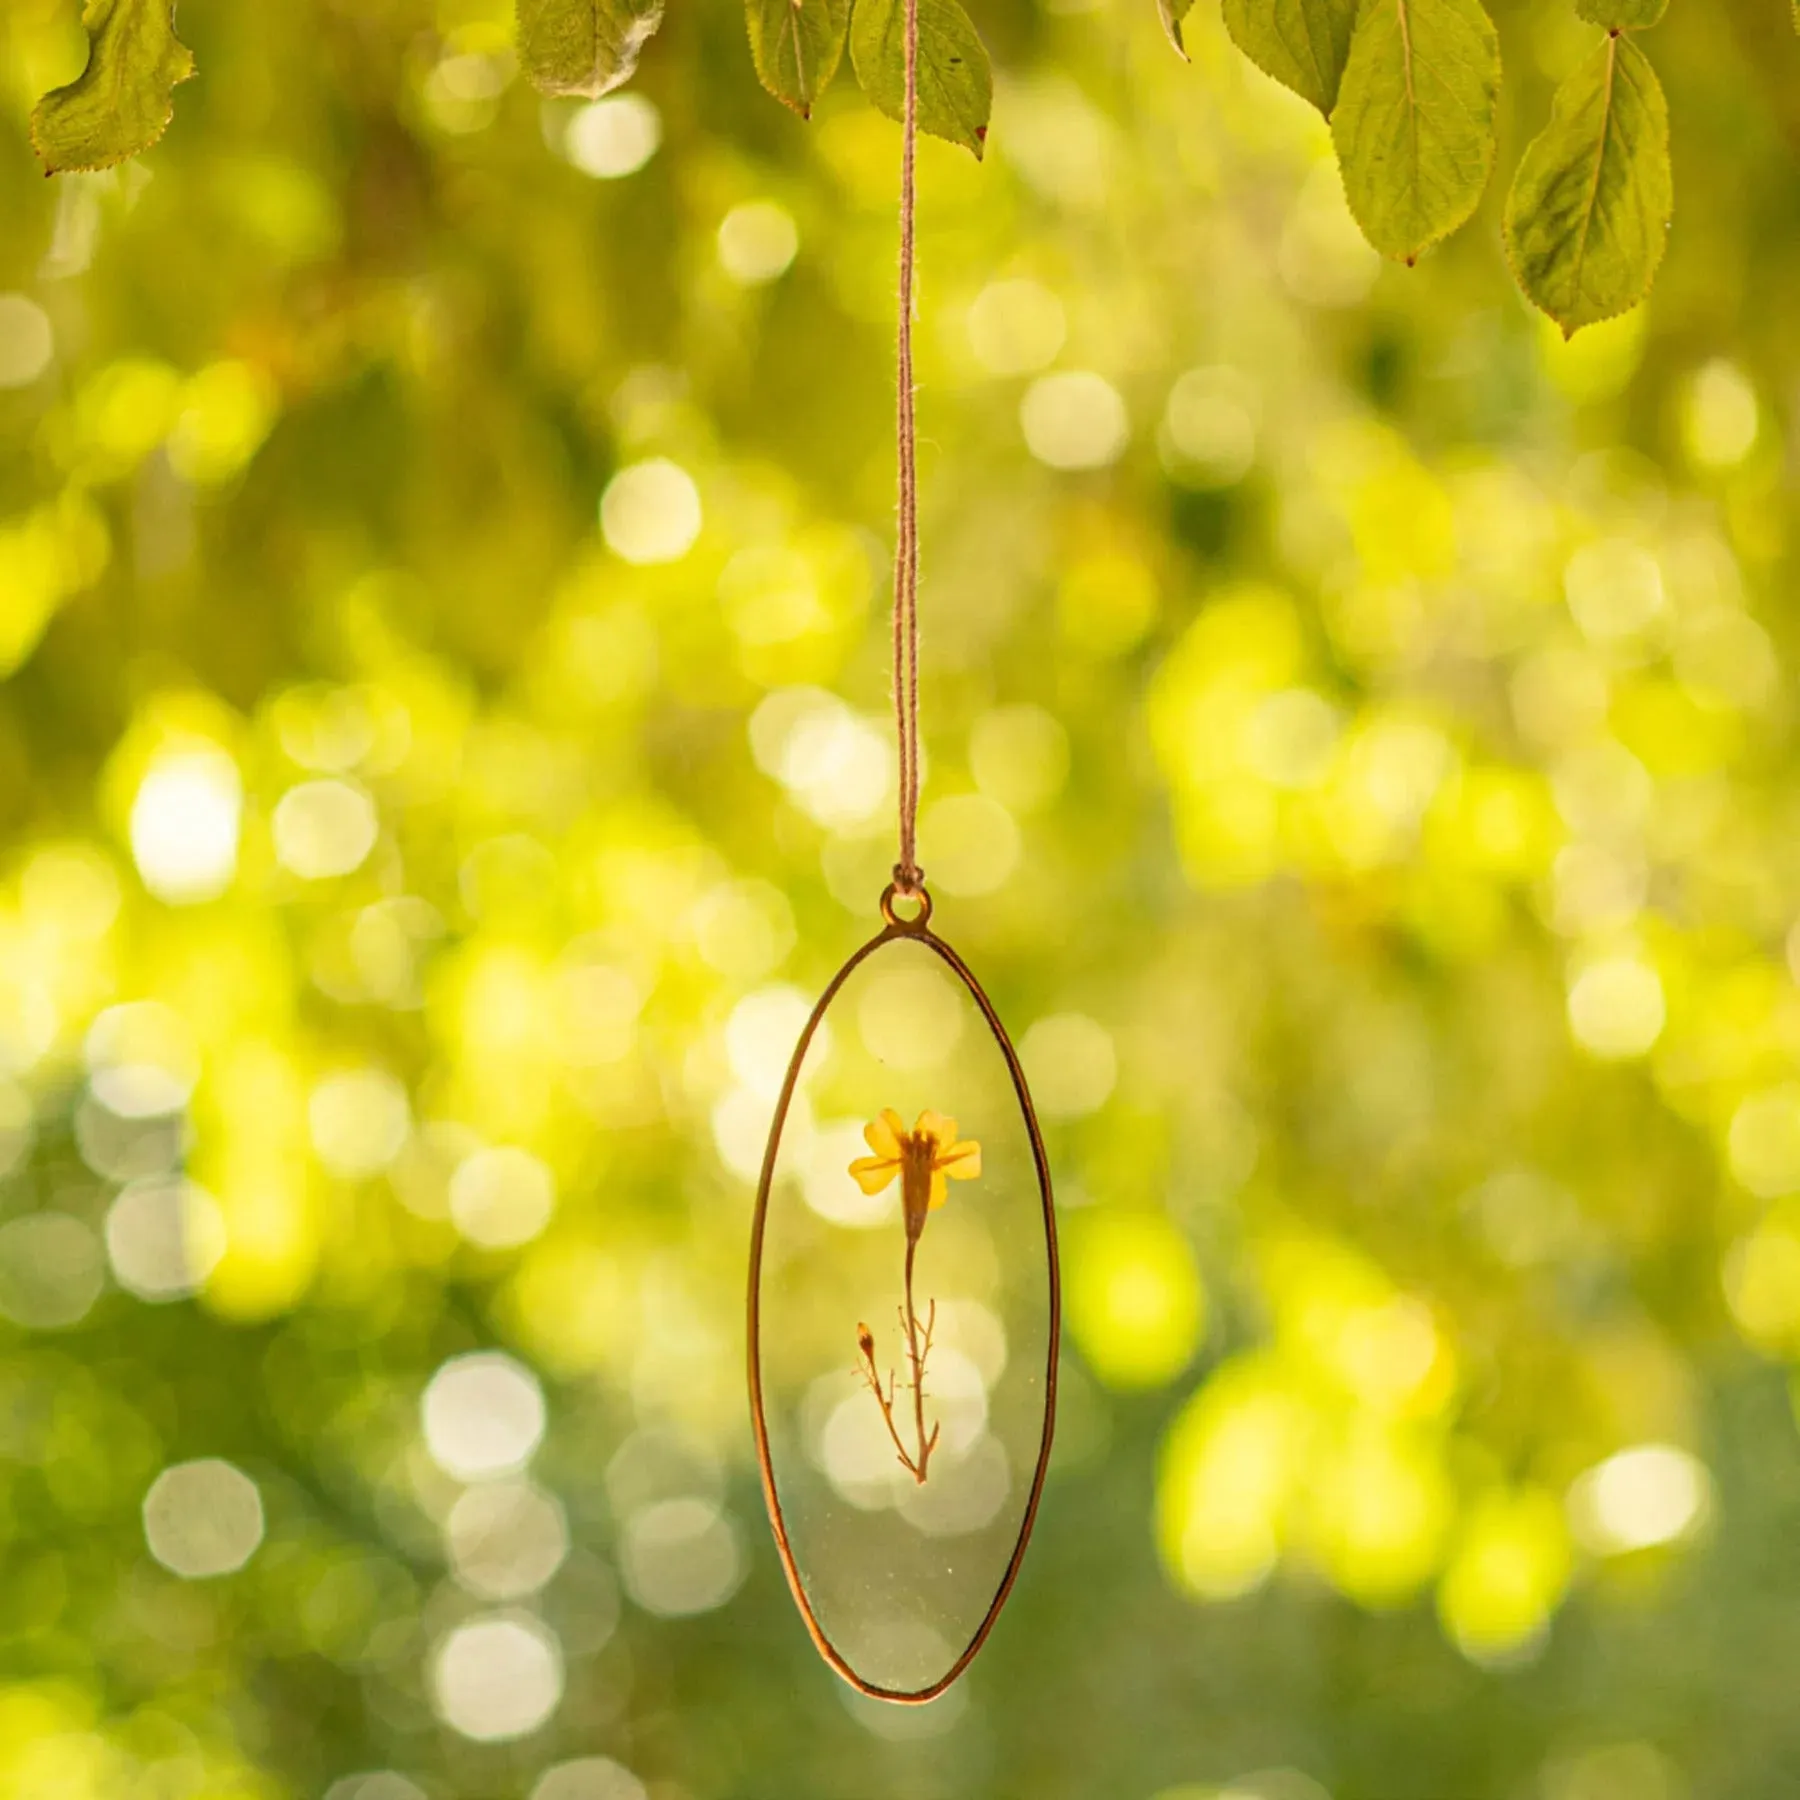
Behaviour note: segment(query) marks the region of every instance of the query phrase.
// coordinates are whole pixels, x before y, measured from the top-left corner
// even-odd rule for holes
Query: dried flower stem
[[[921,1486],[927,1479],[930,1456],[939,1439],[940,1426],[935,1422],[927,1435],[924,1412],[924,1379],[935,1326],[935,1299],[930,1300],[922,1327],[914,1304],[913,1273],[915,1242],[909,1242],[906,1261],[904,1305],[897,1312],[906,1344],[913,1404],[914,1447],[909,1453],[893,1414],[899,1379],[890,1369],[885,1392],[874,1358],[874,1336],[867,1324],[858,1325],[859,1371],[875,1397],[901,1463]]]

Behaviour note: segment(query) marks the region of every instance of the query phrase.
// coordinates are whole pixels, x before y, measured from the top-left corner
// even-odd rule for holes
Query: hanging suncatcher
[[[932,905],[914,850],[919,791],[916,477],[911,348],[919,0],[906,0],[898,344],[899,515],[894,604],[894,689],[899,771],[899,858],[880,904],[882,928],[837,971],[803,1029],[780,1091],[757,1191],[750,1256],[748,1355],[752,1418],[770,1521],[796,1603],[820,1654],[853,1687],[891,1702],[931,1701],[961,1675],[985,1640],[1018,1576],[1048,1467],[1054,1420],[1060,1301],[1052,1189],[1045,1151],[1019,1058],[992,1004],[969,967],[931,927]]]

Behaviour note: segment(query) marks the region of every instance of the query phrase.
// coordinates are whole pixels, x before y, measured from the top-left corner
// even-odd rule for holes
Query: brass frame
[[[1038,1119],[1018,1056],[994,1006],[974,974],[951,947],[929,929],[931,899],[921,888],[918,913],[909,918],[896,913],[897,890],[891,884],[880,899],[885,928],[851,955],[824,990],[798,1040],[778,1098],[759,1180],[750,1247],[747,1324],[750,1403],[761,1481],[774,1537],[793,1598],[819,1653],[838,1675],[864,1695],[901,1704],[923,1704],[940,1696],[961,1675],[984,1644],[1017,1578],[1033,1529],[1049,1465],[1055,1422],[1061,1311],[1060,1269],[1051,1177]],[[821,1020],[850,975],[882,946],[903,939],[922,943],[950,968],[974,1000],[1004,1057],[1029,1135],[1043,1211],[1049,1291],[1049,1327],[1046,1352],[1044,1422],[1038,1458],[1017,1541],[998,1588],[973,1638],[941,1680],[918,1692],[882,1688],[861,1678],[829,1639],[813,1611],[798,1573],[774,1478],[764,1406],[760,1356],[761,1278],[767,1212],[776,1159],[801,1067]]]

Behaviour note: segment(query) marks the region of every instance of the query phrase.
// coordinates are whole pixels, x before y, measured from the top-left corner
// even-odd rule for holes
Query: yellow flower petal
[[[982,1170],[981,1147],[977,1140],[964,1140],[934,1159],[936,1167],[944,1172],[950,1179],[967,1180],[978,1178]]]
[[[928,1108],[919,1114],[914,1130],[914,1136],[928,1138],[932,1143],[934,1154],[940,1146],[947,1146],[955,1143],[957,1136],[957,1125],[954,1119]]]
[[[892,1109],[885,1109],[876,1120],[865,1126],[863,1134],[866,1142],[876,1156],[896,1160],[901,1154],[901,1139],[904,1129],[900,1116]]]
[[[928,1206],[928,1210],[935,1210],[943,1205],[947,1197],[947,1181],[943,1172],[935,1168],[931,1172]]]
[[[890,1184],[901,1167],[897,1158],[870,1157],[858,1159],[850,1164],[848,1171],[866,1195],[875,1195]]]

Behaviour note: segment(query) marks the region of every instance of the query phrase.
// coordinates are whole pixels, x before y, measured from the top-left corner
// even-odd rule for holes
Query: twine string
[[[916,439],[912,342],[915,256],[918,27],[918,0],[905,0],[904,58],[905,84],[899,232],[899,288],[897,342],[897,453],[899,494],[893,616],[893,687],[898,755],[899,858],[894,870],[894,886],[899,895],[914,896],[923,892],[923,873],[917,864],[916,839],[919,790],[918,668],[919,636],[917,609],[918,567]]]

